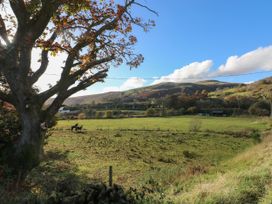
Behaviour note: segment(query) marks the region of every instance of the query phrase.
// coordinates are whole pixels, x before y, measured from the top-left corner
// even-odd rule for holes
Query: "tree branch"
[[[27,11],[25,4],[23,0],[9,0],[10,4],[11,7],[17,19],[19,25],[18,26],[20,27],[25,25],[26,24],[29,17],[29,13]]]
[[[0,36],[4,41],[7,45],[10,44],[10,40],[9,42],[6,26],[5,23],[1,15],[0,16]]]
[[[77,56],[79,51],[90,44],[91,43],[89,39],[90,38],[86,38],[89,40],[82,40],[75,45],[72,49],[66,60],[66,63],[64,67],[63,71],[61,75],[61,80],[66,78],[69,74],[71,70],[72,66],[76,56]],[[100,35],[107,30],[112,30],[116,27],[116,23],[120,20],[121,17],[129,7],[130,6],[136,1],[134,0],[132,0],[128,2],[126,0],[126,4],[124,7],[124,11],[121,16],[118,16],[111,21],[107,23],[100,28],[93,34],[92,41],[94,42],[97,38]],[[89,30],[85,32],[82,36],[85,36],[89,34],[89,32],[93,26],[90,26]]]
[[[137,5],[146,9],[152,13],[153,13],[158,16],[159,16],[158,12],[157,12],[154,10],[153,10],[146,6],[142,4],[137,2],[133,2],[133,4]]]
[[[49,62],[48,57],[48,50],[43,50],[41,54],[41,64],[38,70],[34,73],[33,74],[30,79],[31,80],[31,84],[33,84],[38,81],[38,80],[46,70],[48,66]]]
[[[78,92],[79,91],[83,90],[87,88],[97,82],[102,82],[104,78],[106,78],[108,70],[109,69],[104,69],[106,70],[102,70],[93,75],[82,81],[76,86],[72,88],[67,91],[69,96],[70,96]]]
[[[67,89],[78,80],[78,77],[82,76],[87,71],[92,68],[100,64],[111,61],[114,57],[115,56],[110,56],[103,59],[95,60],[90,63],[83,69],[77,71],[71,75],[70,76],[71,69],[74,64],[74,61],[78,55],[79,51],[90,44],[91,43],[89,38],[85,39],[87,40],[82,40],[77,43],[72,49],[66,60],[66,63],[63,69],[60,80],[57,84],[50,89],[40,94],[41,97],[44,102],[54,95],[59,94],[60,95],[56,98],[63,98],[64,94],[60,94],[62,89]],[[102,26],[93,34],[92,41],[96,41],[94,40],[100,35],[107,30],[111,30],[115,29],[117,23],[125,12],[135,1],[136,0],[132,0],[130,1],[126,1],[126,5],[124,7],[124,11],[118,16],[111,21],[107,23]],[[82,87],[87,87],[91,85],[90,83],[84,83],[84,86],[81,82],[79,86],[75,87],[69,91],[68,96],[70,92],[76,93],[74,92],[77,90],[85,89]],[[88,31],[82,36],[88,35],[90,31]],[[51,104],[54,106],[55,102]],[[104,70],[103,73],[105,72]],[[58,101],[60,100],[55,100]]]
[[[56,94],[60,92],[59,91],[63,89],[67,89],[72,85],[78,80],[78,77],[82,76],[85,72],[98,65],[101,64],[111,61],[113,58],[114,60],[114,56],[110,56],[102,59],[95,60],[89,63],[88,66],[85,67],[85,69],[80,69],[74,73],[65,78],[61,78],[59,82],[54,86],[48,90],[44,92],[40,93],[41,100],[43,103],[51,97]]]
[[[45,122],[48,118],[49,119],[56,114],[59,108],[63,103],[65,100],[66,99],[75,93],[88,87],[92,85],[97,82],[102,81],[107,75],[108,70],[106,69],[104,70],[102,70],[93,75],[82,81],[76,86],[68,90],[64,89],[60,92],[59,91],[58,95],[47,109],[43,111],[43,119]]]
[[[72,74],[71,73],[70,77],[75,79],[79,77],[80,76],[82,76],[85,72],[98,65],[108,62],[112,61],[115,57],[114,56],[114,55],[107,57],[106,57],[102,59],[95,60],[91,62],[84,66],[86,67],[82,69],[80,69]]]
[[[28,37],[32,38],[27,40],[29,40],[33,43],[41,36],[49,22],[51,18],[61,4],[62,4],[61,1],[48,0],[43,2],[42,7],[40,11],[33,19],[30,23],[30,27],[29,31],[30,36]]]
[[[31,84],[33,84],[38,81],[38,80],[46,70],[48,66],[49,61],[48,58],[48,53],[49,53],[48,49],[43,49],[41,55],[41,64],[38,70],[32,75],[30,81],[31,79]],[[48,42],[52,45],[56,38],[57,38],[57,34],[55,31],[49,39]]]

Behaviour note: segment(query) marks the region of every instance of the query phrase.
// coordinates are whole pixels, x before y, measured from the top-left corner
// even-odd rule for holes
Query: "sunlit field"
[[[260,118],[232,117],[209,117],[187,116],[182,117],[156,118],[136,118],[114,119],[103,119],[81,120],[67,120],[59,121],[57,128],[69,129],[71,125],[73,125],[77,123],[83,126],[85,129],[90,131],[94,130],[103,129],[118,130],[122,129],[143,130],[164,130],[188,132],[188,128],[192,121],[199,120],[201,121],[201,131],[210,130],[219,131],[231,131],[242,130],[250,128],[265,129],[267,126],[267,119]]]
[[[183,193],[194,189],[198,178],[211,174],[214,179],[218,169],[221,173],[226,171],[221,165],[251,148],[259,142],[253,132],[261,132],[269,129],[270,125],[268,119],[254,118],[238,118],[196,117],[187,117],[153,118],[82,120],[59,121],[48,140],[45,149],[45,160],[40,167],[34,170],[29,177],[29,181],[35,184],[35,192],[41,196],[45,196],[56,188],[57,183],[69,178],[75,187],[96,181],[108,182],[108,172],[109,166],[113,166],[113,182],[122,185],[127,189],[134,188],[138,190],[149,189],[146,202],[183,202]],[[79,132],[71,132],[70,127],[77,123],[83,126],[83,130]],[[201,195],[195,194],[188,194],[186,199],[195,199]]]

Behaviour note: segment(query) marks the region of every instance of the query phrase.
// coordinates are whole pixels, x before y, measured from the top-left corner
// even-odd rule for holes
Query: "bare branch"
[[[48,51],[49,53],[48,49],[43,49],[41,55],[41,64],[38,70],[32,75],[30,81],[31,79],[31,84],[33,84],[38,81],[38,80],[41,76],[46,70],[49,62],[48,57]],[[55,31],[49,39],[48,41],[52,46],[52,44],[55,40],[57,38],[57,34]]]
[[[107,75],[108,70],[106,69],[104,70],[102,70],[93,75],[82,81],[76,86],[68,90],[66,89],[61,90],[58,94],[57,96],[51,104],[47,109],[43,111],[43,120],[47,120],[47,119],[52,117],[53,116],[57,113],[58,109],[63,103],[65,100],[65,99],[69,97],[75,93],[88,87],[96,83],[97,82],[101,82]]]
[[[74,73],[69,76],[75,79],[76,79],[80,76],[82,76],[85,72],[98,65],[108,62],[112,61],[115,57],[112,55],[113,56],[106,57],[102,59],[95,60],[91,62],[84,66],[86,67],[82,69],[80,69]]]
[[[60,90],[65,89],[67,89],[66,90],[78,80],[78,77],[82,76],[85,72],[94,67],[101,64],[111,61],[114,57],[115,56],[112,56],[101,59],[95,60],[89,63],[88,66],[85,67],[85,69],[80,69],[76,72],[70,75],[67,76],[69,77],[61,78],[60,80],[57,84],[48,90],[42,93],[40,93],[41,101],[45,102],[48,99],[59,92]]]
[[[154,10],[153,10],[146,6],[142,4],[137,2],[133,2],[133,4],[137,5],[144,8],[158,16],[159,16],[158,12],[157,12]]]
[[[77,92],[85,89],[93,84],[97,82],[102,82],[107,75],[108,69],[104,69],[106,70],[102,70],[95,74],[80,82],[77,86],[72,88],[67,91],[69,95],[70,96]]]

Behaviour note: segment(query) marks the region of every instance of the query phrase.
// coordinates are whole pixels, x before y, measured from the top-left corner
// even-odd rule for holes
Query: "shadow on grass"
[[[70,189],[69,191],[80,189],[84,184],[92,182],[100,182],[98,181],[93,181],[81,175],[77,175],[78,167],[68,159],[69,151],[61,152],[56,150],[52,152],[52,150],[45,153],[44,160],[40,166],[33,170],[28,177],[27,181],[33,185],[43,194],[48,195],[55,191],[59,191],[59,188],[64,188]]]
[[[45,155],[44,160],[41,165],[32,171],[27,178],[25,183],[23,184],[17,189],[12,188],[12,184],[8,182],[0,184],[0,203],[24,203],[28,204],[37,203],[53,203],[51,204],[60,203],[88,203],[97,200],[93,203],[100,203],[99,200],[109,197],[108,199],[113,201],[110,203],[133,203],[128,200],[125,193],[121,187],[116,185],[110,188],[98,180],[91,180],[88,178],[77,174],[78,170],[77,166],[69,161],[68,157],[69,151],[64,152],[54,151],[48,151]],[[114,198],[111,196],[114,195]]]

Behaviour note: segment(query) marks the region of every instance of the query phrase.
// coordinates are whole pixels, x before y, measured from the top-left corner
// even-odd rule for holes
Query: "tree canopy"
[[[146,31],[156,24],[151,20],[144,20],[134,15],[133,8],[137,6],[156,13],[146,6],[135,0],[42,0],[0,0],[0,99],[10,103],[15,107],[18,114],[21,127],[21,134],[10,152],[11,157],[8,161],[16,162],[15,168],[19,175],[25,176],[27,171],[38,165],[43,151],[45,128],[61,106],[65,99],[77,92],[104,80],[110,67],[125,63],[132,68],[140,65],[144,59],[142,55],[135,52],[133,48],[138,39],[133,34],[136,25]],[[60,78],[55,85],[51,86],[46,90],[38,91],[35,84],[45,73],[48,68],[50,55],[57,58],[61,52],[66,57],[62,67],[55,67],[61,70]],[[39,50],[41,54],[38,67],[32,67],[32,53]],[[52,96],[56,96],[50,105],[45,108],[44,103]]]
[[[38,94],[41,105],[49,98],[57,94],[56,98],[50,107],[45,111],[50,117],[55,113],[56,109],[67,97],[99,81],[103,81],[107,74],[110,65],[118,66],[124,62],[131,67],[137,67],[144,59],[142,55],[134,52],[133,47],[138,40],[133,34],[133,29],[134,25],[140,26],[145,32],[151,27],[155,25],[153,20],[143,21],[141,18],[133,16],[131,10],[132,6],[138,6],[150,9],[134,0],[126,0],[123,5],[119,4],[112,0],[68,0],[10,0],[1,2],[2,6],[6,7],[10,6],[14,15],[8,10],[0,15],[0,35],[1,39],[0,50],[1,51],[0,58],[1,65],[0,69],[9,84],[10,90],[9,94],[1,92],[0,96],[4,100],[14,103],[18,86],[16,82],[21,82],[25,84],[28,89],[33,89],[34,85],[45,72],[48,66],[49,61],[48,59],[49,55],[57,57],[59,53],[66,53],[66,59],[62,71],[61,76],[57,84]],[[41,49],[40,68],[31,67],[31,55],[32,49]],[[12,58],[12,63],[7,64],[7,58]]]

